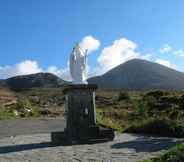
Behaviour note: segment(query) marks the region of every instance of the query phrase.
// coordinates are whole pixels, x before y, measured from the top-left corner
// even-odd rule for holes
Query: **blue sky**
[[[103,72],[104,72],[132,58],[136,57],[149,60],[166,65],[177,70],[184,71],[184,20],[184,0],[149,0],[68,0],[17,0],[15,1],[9,0],[0,1],[0,78],[6,78],[15,75],[32,73],[42,71],[50,71],[64,78],[67,76],[67,64],[69,56],[73,47],[76,42],[80,42],[86,38],[90,38],[91,44],[87,48],[91,48],[95,40],[99,42],[95,49],[89,54],[88,61],[91,73],[100,74],[99,69],[104,66]]]

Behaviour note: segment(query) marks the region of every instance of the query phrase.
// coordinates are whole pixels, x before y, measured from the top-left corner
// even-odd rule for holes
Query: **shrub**
[[[2,106],[0,106],[0,120],[4,119],[8,119],[16,117],[15,116],[15,114],[14,113],[9,111],[9,110]]]
[[[97,122],[98,124],[103,126],[106,127],[111,128],[119,132],[123,132],[122,131],[124,127],[123,124],[122,124],[117,120],[115,120],[111,117],[107,116],[105,112],[104,113],[103,109],[98,109],[100,108],[96,109],[96,114]]]
[[[19,99],[18,102],[10,107],[8,107],[9,112],[14,113],[16,110],[16,114],[18,114],[15,116],[24,117],[36,117],[40,116],[40,115],[38,107],[35,106],[29,99],[23,98],[21,99]]]
[[[159,111],[164,111],[170,109],[170,112],[173,107],[178,108],[178,106],[177,106],[179,102],[178,98],[175,96],[163,96],[158,99],[154,98],[156,97],[151,96],[148,96],[144,97],[143,101],[145,104],[147,108],[148,112]]]
[[[147,115],[147,108],[145,103],[141,101],[137,100],[139,101],[134,101],[133,104],[134,108],[138,114],[139,115],[142,117],[148,116]]]
[[[180,109],[184,110],[184,95],[182,95],[179,99],[179,105]]]
[[[157,99],[158,99],[166,94],[166,92],[159,90],[155,90],[157,91],[151,91],[145,94],[144,97],[148,97],[151,96]]]
[[[125,132],[133,133],[148,134],[156,135],[160,136],[175,137],[179,137],[177,138],[184,137],[184,124],[179,122],[166,119],[149,119],[137,124],[134,124],[125,130]]]
[[[125,100],[129,100],[130,98],[128,92],[121,91],[118,96],[118,101]]]
[[[176,96],[164,96],[160,98],[161,101],[165,103],[176,104],[178,104],[179,100],[180,99]]]
[[[149,110],[154,110],[156,106],[157,100],[152,96],[146,96],[148,97],[144,97],[142,102],[144,102],[148,110],[151,109]]]
[[[184,160],[184,144],[179,144],[181,145],[178,145],[171,149],[166,153],[160,156],[161,157],[153,158],[149,160],[141,161],[144,162],[183,162]]]

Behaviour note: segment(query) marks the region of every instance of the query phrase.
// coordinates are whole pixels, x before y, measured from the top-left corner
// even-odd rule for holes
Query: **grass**
[[[38,117],[40,116],[39,109],[36,105],[34,105],[31,101],[26,98],[23,99],[18,101],[19,102],[15,105],[14,109],[18,111],[19,113],[20,111],[20,116],[25,117]]]
[[[106,117],[104,114],[104,111],[100,109],[96,109],[96,113],[97,123],[100,125],[111,128],[119,132],[122,132],[124,127],[118,120],[115,120],[110,117]]]
[[[156,158],[151,159],[142,161],[143,162],[184,162],[184,144],[179,144],[181,145],[178,145],[168,151],[166,151],[168,152]]]
[[[0,111],[0,120],[9,119],[18,118],[35,117],[39,117],[40,115],[39,108],[28,100],[29,99],[26,98],[22,99],[17,101],[17,102],[7,106],[2,106],[1,104]]]
[[[175,137],[182,138],[184,137],[184,122],[182,121],[173,120],[169,119],[161,118],[157,118],[145,117],[145,115],[141,116],[144,118],[137,118],[128,114],[123,111],[119,110],[114,110],[113,114],[111,109],[103,109],[97,108],[97,123],[106,127],[110,127],[118,132],[136,133],[141,134],[147,134],[159,136]],[[139,113],[135,115],[141,115],[141,113]]]
[[[9,119],[15,118],[16,117],[13,111],[8,111],[10,110],[5,107],[1,105],[0,106],[0,120]]]
[[[14,116],[13,112],[9,112],[1,108],[0,113],[0,120],[6,119],[10,119],[15,118],[15,114]]]

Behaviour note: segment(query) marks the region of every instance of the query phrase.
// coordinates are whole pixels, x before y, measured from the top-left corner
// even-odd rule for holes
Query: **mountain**
[[[40,87],[38,88],[49,87],[57,87],[67,83],[68,82],[66,82],[53,74],[49,73],[39,73],[35,74],[25,75],[13,77],[0,82],[0,84],[5,84],[10,88],[16,90],[26,89]]]
[[[133,59],[133,60],[128,61],[114,68],[103,75],[95,77],[88,79],[89,84],[97,84],[100,88],[115,89],[141,90],[159,89],[176,90],[184,90],[184,73],[180,72],[177,71],[159,64],[144,60],[137,59]]]
[[[88,79],[89,84],[97,84],[100,88],[111,89],[116,89],[137,90],[163,89],[172,90],[184,90],[184,73],[174,70],[159,64],[144,60],[137,59],[133,59],[114,68],[103,75],[95,77]],[[26,75],[13,77],[5,80],[0,80],[0,87],[6,87],[10,88],[14,90],[20,90],[34,88],[47,88],[58,87],[69,83],[61,79],[53,74],[49,73],[38,73],[36,74]]]

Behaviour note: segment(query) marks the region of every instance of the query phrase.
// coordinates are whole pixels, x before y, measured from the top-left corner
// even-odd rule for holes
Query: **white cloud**
[[[37,61],[31,60],[27,60],[23,61],[14,65],[12,65],[0,67],[0,79],[4,79],[9,78],[15,76],[21,75],[25,75],[37,73],[42,72],[47,72],[52,73],[65,80],[66,80],[70,81],[71,79],[70,75],[69,70],[68,68],[61,69],[55,66],[50,66],[46,69],[42,69],[39,65]]]
[[[11,66],[8,66],[0,67],[0,78],[8,78],[14,76],[20,75],[24,75],[36,73],[41,72],[42,70],[39,66],[37,62],[38,61],[26,60],[24,61],[19,63]]]
[[[114,41],[112,45],[109,46],[104,48],[101,53],[99,57],[97,58],[98,66],[100,67],[97,67],[96,71],[99,71],[96,73],[101,73],[101,74],[123,63],[134,58],[139,58],[142,56],[137,52],[135,50],[137,47],[137,45],[133,42],[125,38],[120,38],[122,39],[116,40]]]
[[[17,72],[18,76],[20,74],[24,75],[36,73],[41,72],[42,70],[39,66],[37,62],[38,61],[26,60],[18,64],[16,64],[15,68]]]
[[[156,59],[156,61],[155,62],[168,67],[171,68],[176,69],[176,65],[172,64],[170,61],[162,59]]]
[[[160,49],[160,53],[165,53],[172,52],[170,53],[176,55],[174,56],[184,57],[184,50],[182,49],[173,49],[170,45],[166,44]]]
[[[68,68],[60,69],[55,66],[51,66],[47,68],[49,69],[45,70],[50,73],[54,74],[63,79],[69,81],[71,81],[71,77],[69,71],[69,69]]]
[[[166,44],[160,49],[160,53],[167,53],[172,51],[172,47],[167,44]]]
[[[81,48],[82,48],[83,51],[88,50],[88,54],[92,52],[93,52],[99,48],[101,43],[100,42],[100,41],[96,39],[92,36],[87,36],[83,38],[80,43],[79,43]]]
[[[173,53],[178,56],[183,57],[184,57],[184,51],[181,49],[174,51]]]
[[[58,76],[61,76],[63,72],[63,70],[58,68],[55,66],[50,66],[49,68],[48,66],[47,72],[52,73]]]
[[[149,60],[153,59],[152,58],[152,54],[148,54],[150,53],[140,56],[140,59]]]

